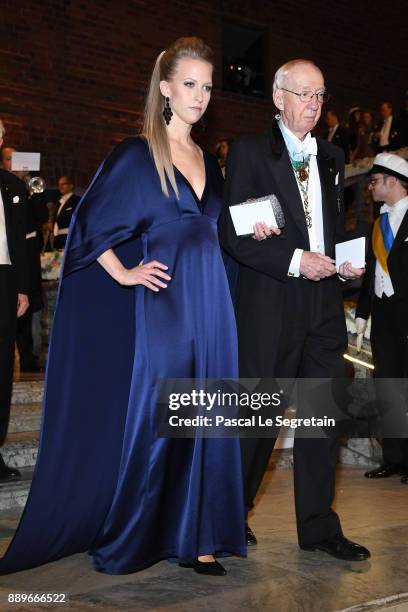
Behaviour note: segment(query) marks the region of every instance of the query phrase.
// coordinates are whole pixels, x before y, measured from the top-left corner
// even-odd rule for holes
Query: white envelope
[[[11,169],[14,171],[40,171],[40,153],[18,152],[12,152],[12,164]]]
[[[253,228],[255,223],[264,221],[269,226],[277,226],[277,223],[270,199],[266,198],[265,200],[261,200],[230,206],[229,208],[234,226],[237,236],[248,235],[253,234]]]
[[[365,237],[362,237],[335,244],[336,264],[337,271],[341,264],[347,261],[355,268],[363,268],[365,265]]]

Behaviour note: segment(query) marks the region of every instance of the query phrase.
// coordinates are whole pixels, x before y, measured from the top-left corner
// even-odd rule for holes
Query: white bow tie
[[[297,161],[301,161],[306,156],[312,155],[317,156],[317,142],[315,138],[311,136],[310,131],[306,136],[304,140],[300,141],[283,123],[279,115],[279,124],[287,149],[292,160]],[[296,159],[300,157],[302,159]]]
[[[317,143],[316,138],[312,137],[311,136],[309,132],[303,141],[301,141],[299,149],[297,148],[298,149],[297,153],[305,155],[312,155],[316,156],[317,154]]]

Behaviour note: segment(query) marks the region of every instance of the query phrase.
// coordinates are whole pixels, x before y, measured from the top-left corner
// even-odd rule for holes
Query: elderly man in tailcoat
[[[343,354],[347,346],[347,338],[340,281],[333,258],[336,242],[343,240],[344,211],[343,204],[344,152],[326,141],[312,137],[311,132],[319,119],[323,104],[328,98],[321,69],[308,60],[294,60],[282,66],[276,73],[273,88],[273,100],[281,116],[265,134],[236,141],[231,145],[227,161],[225,205],[220,221],[219,234],[222,246],[240,265],[236,304],[240,359],[240,376],[248,378],[269,377],[338,378],[345,376]],[[335,473],[338,445],[334,436],[310,438],[296,436],[294,446],[295,501],[299,544],[302,549],[323,552],[338,558],[356,561],[369,558],[369,550],[344,537],[338,515],[332,508],[335,490]],[[258,240],[236,235],[228,206],[275,193],[280,202],[286,223],[279,236],[264,224],[258,225],[256,233]],[[246,507],[250,510],[267,465],[275,439],[242,438],[242,458]],[[353,268],[348,261],[338,269],[343,279],[358,278],[365,270]],[[255,534],[247,527],[248,544],[256,543]]]

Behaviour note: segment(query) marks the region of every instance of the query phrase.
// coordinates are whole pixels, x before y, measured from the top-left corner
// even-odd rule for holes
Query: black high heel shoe
[[[179,563],[180,567],[193,569],[196,573],[205,575],[218,576],[223,576],[227,574],[226,570],[219,562],[215,560],[211,562],[202,562],[197,559],[194,563],[190,564],[186,563]]]

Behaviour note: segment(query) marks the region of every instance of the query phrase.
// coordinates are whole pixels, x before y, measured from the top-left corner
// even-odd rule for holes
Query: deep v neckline
[[[202,212],[203,210],[203,206],[204,198],[206,194],[208,183],[208,173],[206,159],[206,153],[203,149],[204,177],[205,175],[204,187],[200,198],[197,193],[193,187],[190,182],[174,163],[173,164],[174,169],[175,169],[184,181],[187,186],[191,192],[199,210]]]

